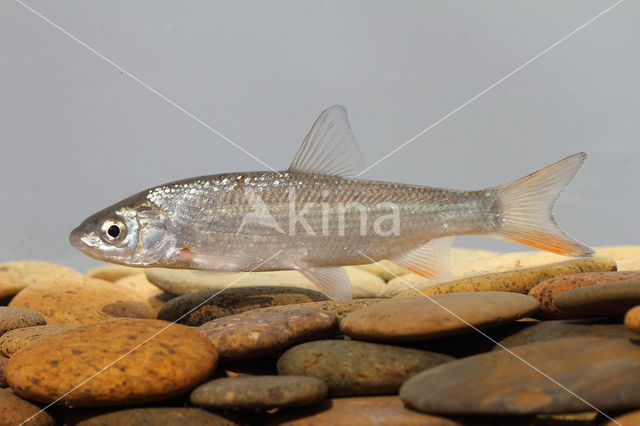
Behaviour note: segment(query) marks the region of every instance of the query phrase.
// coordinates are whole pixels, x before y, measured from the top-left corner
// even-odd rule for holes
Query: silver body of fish
[[[185,179],[145,190],[89,217],[69,235],[72,245],[94,258],[132,266],[231,271],[298,269],[332,299],[350,298],[350,284],[342,266],[388,259],[419,274],[439,280],[450,279],[449,253],[453,237],[457,235],[481,235],[509,240],[550,251],[573,256],[591,256],[593,250],[568,237],[553,220],[552,208],[558,196],[586,159],[586,153],[576,154],[511,183],[476,191],[462,191],[349,178],[364,167],[364,162],[350,127],[345,108],[335,105],[322,113],[305,139],[288,171],[232,173]]]

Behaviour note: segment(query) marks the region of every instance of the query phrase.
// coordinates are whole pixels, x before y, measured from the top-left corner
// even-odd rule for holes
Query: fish
[[[71,245],[92,258],[123,265],[213,271],[252,271],[297,270],[329,297],[338,300],[351,299],[351,286],[343,265],[365,264],[386,259],[422,276],[441,281],[451,280],[450,249],[456,235],[477,235],[502,239],[567,256],[592,257],[595,251],[567,235],[554,220],[553,208],[561,193],[585,162],[587,153],[577,153],[513,182],[480,190],[457,190],[361,179],[355,176],[367,166],[351,128],[346,108],[336,104],[322,112],[303,141],[288,169],[281,171],[260,171],[229,173],[183,179],[144,190],[90,216],[71,232],[69,238]]]

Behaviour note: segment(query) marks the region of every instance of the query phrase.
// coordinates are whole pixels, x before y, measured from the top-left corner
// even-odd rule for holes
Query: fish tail
[[[583,165],[588,155],[584,152],[570,156],[518,180],[493,188],[499,195],[501,201],[500,206],[500,216],[501,222],[498,226],[496,237],[556,253],[570,256],[583,257],[594,256],[594,250],[570,237],[557,225],[553,213],[553,207],[563,190]]]

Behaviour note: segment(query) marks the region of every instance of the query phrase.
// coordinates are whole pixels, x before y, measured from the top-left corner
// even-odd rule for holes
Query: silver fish
[[[70,233],[72,246],[97,259],[130,266],[232,271],[297,269],[332,299],[350,299],[351,290],[347,274],[341,266],[368,263],[386,258],[421,275],[439,280],[450,280],[449,252],[455,235],[480,235],[503,239],[569,256],[592,256],[593,250],[566,235],[555,222],[552,209],[561,192],[586,160],[586,153],[575,154],[514,182],[477,191],[462,191],[349,178],[366,167],[343,106],[335,106],[323,111],[304,140],[289,168],[282,172],[263,172],[231,173],[185,179],[145,190],[91,216]]]

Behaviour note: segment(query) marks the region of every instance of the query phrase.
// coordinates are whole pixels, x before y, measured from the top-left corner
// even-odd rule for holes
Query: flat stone
[[[602,284],[578,288],[562,293],[555,297],[553,302],[557,308],[572,315],[582,317],[605,316],[622,316],[630,309],[637,305],[640,305],[640,281],[634,282],[625,282],[606,284]]]
[[[294,306],[305,307],[310,307],[320,309],[324,311],[332,313],[340,320],[350,313],[369,305],[383,301],[384,299],[377,298],[373,299],[357,299],[346,301],[330,300],[297,304]]]
[[[121,279],[129,276],[143,274],[145,273],[145,269],[120,265],[110,264],[91,269],[84,274],[87,276],[93,278],[101,279],[106,281],[115,282]]]
[[[603,426],[629,426],[640,425],[640,410],[636,410],[614,418],[613,421],[608,422]]]
[[[626,313],[624,319],[624,324],[627,329],[634,333],[640,333],[640,306],[635,306]]]
[[[10,357],[16,352],[37,341],[44,337],[67,331],[82,326],[78,324],[56,324],[54,325],[48,325],[34,326],[25,328],[21,328],[9,331],[0,337],[0,354]]]
[[[76,406],[94,406],[132,404],[166,399],[185,393],[209,378],[218,363],[215,349],[208,340],[191,328],[156,320],[130,319],[115,319],[97,324],[80,327],[42,339],[17,352],[10,358],[5,367],[6,378],[14,392],[27,399],[44,402],[51,402],[62,396],[61,403]],[[102,372],[103,368],[117,360],[115,364]],[[69,390],[84,383],[74,391],[66,395]]]
[[[640,280],[640,271],[628,272],[617,272],[599,272],[570,274],[543,281],[534,287],[529,291],[529,295],[539,300],[541,304],[539,314],[545,317],[549,318],[564,319],[573,318],[565,312],[560,311],[554,304],[553,300],[557,295],[570,290],[582,287],[608,283],[632,281]]]
[[[234,288],[276,286],[301,288],[318,291],[317,287],[299,272],[295,271],[242,272],[212,272],[153,268],[146,271],[148,280],[170,294],[180,295],[208,290],[221,290],[232,284]],[[378,297],[383,290],[385,283],[380,277],[356,267],[348,266],[345,269],[351,282],[353,298],[367,298]]]
[[[28,309],[12,307],[6,307],[2,306],[0,309],[0,336],[11,330],[46,324],[45,319],[37,312]]]
[[[217,319],[206,323],[198,327],[198,331],[210,339],[223,360],[234,360],[254,358],[263,355],[273,353],[304,341],[333,336],[337,331],[337,318],[333,314],[315,308],[279,306],[277,307],[263,308]]]
[[[122,410],[100,415],[78,422],[76,426],[127,426],[150,425],[158,426],[195,425],[226,426],[231,426],[238,425],[238,423],[216,414],[197,408],[173,407],[156,407],[154,408],[141,408]]]
[[[170,321],[176,321],[192,326],[198,326],[212,320],[260,308],[296,304],[315,301],[328,300],[326,296],[319,291],[294,287],[264,286],[256,287],[230,288],[221,292],[217,290],[211,290],[179,296],[167,303],[158,314],[158,318]]]
[[[12,299],[9,306],[27,308],[40,313],[45,319],[48,324],[91,324],[115,317],[150,318],[154,316],[151,308],[147,302],[134,291],[107,281],[80,276],[72,279],[60,280],[53,280],[32,285],[22,291]]]
[[[640,256],[632,258],[631,258],[620,261],[617,262],[618,266],[618,271],[636,271],[640,270]]]
[[[300,344],[286,351],[277,362],[278,374],[300,375],[317,377],[328,384],[330,396],[348,396],[386,394],[396,393],[404,381],[423,370],[454,360],[450,356],[420,350],[373,343],[345,340],[322,340]]]
[[[400,390],[400,398],[417,410],[437,414],[482,415],[511,415],[565,413],[589,411],[591,407],[540,373],[541,371],[582,398],[605,412],[637,408],[640,403],[640,346],[626,339],[606,339],[595,337],[580,337],[554,340],[544,343],[514,347],[511,353],[503,350],[477,355],[445,364],[420,373],[404,383]],[[523,363],[523,358],[537,369]]]
[[[479,292],[494,291],[526,293],[540,282],[553,278],[574,273],[612,271],[616,270],[616,262],[607,258],[584,258],[570,260],[562,262],[520,269],[513,271],[493,273],[463,278],[448,282],[436,284],[429,282],[423,287],[419,285],[414,285],[420,292],[412,289],[399,293],[395,298],[418,296],[425,294],[440,294],[460,292]]]
[[[425,414],[407,408],[397,395],[392,396],[378,396],[335,398],[314,406],[299,409],[279,411],[270,416],[266,425],[297,426],[327,426],[342,425],[359,426],[382,425],[423,426],[460,426],[461,424],[449,419]]]
[[[466,323],[478,328],[484,328],[507,323],[532,314],[537,311],[539,304],[537,300],[525,295],[505,292],[478,292],[435,295],[429,297],[413,297],[388,300],[365,307],[349,314],[340,322],[340,328],[343,333],[357,339],[379,341],[402,341],[421,340],[470,332],[474,330]]]
[[[317,403],[326,397],[328,389],[324,382],[314,377],[282,375],[278,376],[243,376],[231,378],[220,378],[201,385],[192,392],[190,399],[194,405],[212,409],[269,409],[302,406]]]
[[[17,396],[10,389],[0,389],[0,424],[9,426],[23,424],[21,423],[29,419],[26,424],[30,426],[53,426],[56,424],[53,418],[47,413],[43,411],[41,413],[39,407]]]
[[[119,279],[114,283],[133,290],[141,296],[151,307],[155,317],[158,313],[167,302],[176,297],[173,295],[165,292],[161,289],[149,282],[144,273],[139,273],[137,274],[129,275]]]
[[[77,277],[81,275],[79,272],[67,267],[43,261],[14,261],[0,264],[0,298],[4,298],[12,296],[16,294],[28,286],[39,283],[52,280],[62,280]]]
[[[8,360],[8,358],[4,356],[0,355],[0,388],[4,388],[8,387],[8,383],[6,380],[4,373],[4,367]]]

